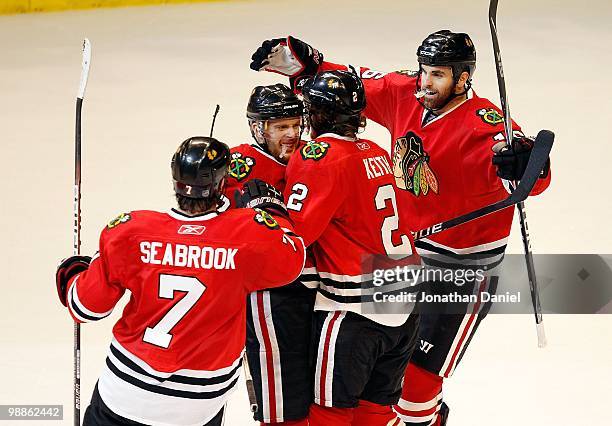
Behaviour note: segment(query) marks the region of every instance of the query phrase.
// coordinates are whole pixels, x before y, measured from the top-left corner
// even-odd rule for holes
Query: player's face
[[[287,163],[292,155],[296,150],[300,139],[302,128],[302,120],[299,116],[294,118],[287,118],[267,121],[264,130],[264,134],[270,154],[283,163]]]
[[[420,89],[425,90],[425,94],[422,99],[423,103],[427,108],[435,110],[444,106],[450,96],[454,91],[455,86],[451,67],[422,65],[420,77]]]

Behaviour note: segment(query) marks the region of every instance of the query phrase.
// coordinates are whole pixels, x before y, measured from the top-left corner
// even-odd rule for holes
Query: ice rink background
[[[428,33],[444,28],[470,33],[477,47],[478,59],[475,83],[476,92],[499,103],[487,17],[488,1],[307,1],[247,1],[6,16],[0,17],[0,103],[2,220],[0,226],[3,280],[0,301],[0,404],[64,404],[66,425],[71,424],[72,372],[72,321],[56,300],[53,275],[58,260],[71,254],[74,102],[80,71],[81,40],[89,36],[93,46],[92,70],[83,111],[83,253],[94,253],[100,229],[118,213],[135,209],[165,209],[174,205],[168,165],[172,153],[182,140],[194,134],[208,134],[214,103],[222,104],[214,135],[232,145],[251,141],[244,114],[251,87],[281,81],[278,76],[248,70],[249,56],[264,38],[293,34],[319,48],[331,60],[369,66],[380,70],[415,69],[415,48]],[[557,134],[553,157],[553,184],[545,194],[527,202],[533,249],[537,253],[607,253],[611,252],[609,166],[612,155],[609,132],[612,109],[610,90],[612,10],[607,1],[500,1],[498,24],[511,110],[528,135],[547,127]],[[462,365],[444,389],[453,426],[510,425],[580,425],[608,423],[612,376],[612,316],[546,316],[549,348],[537,350],[532,316],[490,316],[483,324]],[[82,395],[84,410],[104,360],[113,320],[83,326]],[[243,387],[231,398],[226,425],[252,425]],[[389,147],[389,134],[371,122],[365,135]],[[520,231],[514,227],[508,252],[521,251]]]

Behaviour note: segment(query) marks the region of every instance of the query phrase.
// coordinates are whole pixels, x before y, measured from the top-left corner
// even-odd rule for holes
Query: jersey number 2
[[[378,210],[382,210],[387,207],[386,203],[387,199],[391,201],[393,211],[393,215],[384,218],[381,228],[382,241],[387,255],[400,255],[400,258],[408,256],[412,254],[412,248],[410,242],[409,237],[403,234],[400,235],[401,244],[395,246],[392,240],[392,232],[399,230],[399,220],[397,212],[397,206],[395,192],[393,185],[385,185],[378,188],[375,198],[376,208]]]
[[[163,299],[175,299],[175,291],[188,293],[175,304],[171,308],[154,327],[147,327],[143,337],[143,341],[164,348],[168,348],[173,337],[170,332],[178,323],[190,310],[200,298],[206,289],[206,286],[195,277],[191,277],[175,275],[161,274],[159,278],[159,297]]]

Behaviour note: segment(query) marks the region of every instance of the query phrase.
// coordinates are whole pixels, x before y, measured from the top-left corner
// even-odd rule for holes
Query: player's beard
[[[454,88],[454,85],[449,85],[449,86],[440,90],[432,89],[425,89],[425,95],[421,98],[422,102],[426,108],[434,111],[443,108],[447,104],[451,97],[451,94]],[[433,94],[429,94],[430,92],[434,92]]]

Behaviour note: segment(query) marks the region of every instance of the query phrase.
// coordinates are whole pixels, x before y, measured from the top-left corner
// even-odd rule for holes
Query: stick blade
[[[536,324],[537,335],[538,339],[538,347],[541,348],[545,348],[547,345],[547,341],[544,327],[543,322],[540,322]]]
[[[77,94],[77,98],[82,99],[84,98],[85,91],[87,84],[91,60],[91,44],[89,39],[85,38],[83,42],[82,53],[82,68],[80,82]]]

